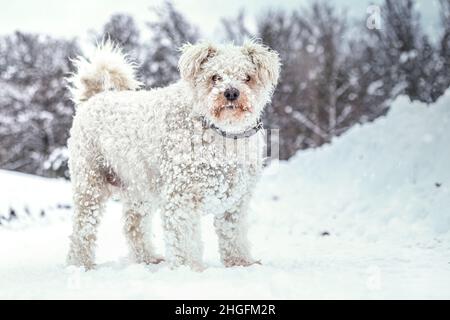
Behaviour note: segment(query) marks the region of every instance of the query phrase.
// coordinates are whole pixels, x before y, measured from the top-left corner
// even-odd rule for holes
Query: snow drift
[[[401,97],[396,100],[386,117],[381,117],[373,123],[353,127],[347,133],[321,148],[302,151],[285,163],[281,164],[278,174],[259,185],[260,190],[277,201],[269,202],[271,208],[265,209],[274,215],[272,223],[282,226],[288,226],[294,232],[318,232],[322,230],[332,233],[357,238],[365,237],[374,240],[386,237],[407,237],[414,241],[439,236],[448,235],[450,230],[450,89],[436,104],[428,106],[421,103],[411,103],[407,97]]]
[[[0,170],[0,214],[3,218],[0,228],[0,298],[288,298],[450,298],[450,118],[450,90],[433,105],[414,103],[403,97],[397,98],[388,114],[372,123],[354,127],[329,145],[313,150],[302,151],[289,161],[266,170],[258,186],[251,205],[250,234],[255,258],[262,258],[263,266],[225,269],[219,262],[211,217],[204,217],[205,262],[210,267],[202,273],[193,273],[187,267],[171,271],[166,264],[155,266],[134,265],[128,261],[126,243],[121,231],[120,205],[110,201],[99,235],[98,268],[89,272],[64,265],[70,231],[70,187],[67,182],[33,177]],[[161,230],[157,226],[154,231],[157,245],[162,252]],[[11,208],[18,218],[11,218]]]
[[[32,224],[38,222],[44,218],[46,221],[51,220],[67,220],[68,215],[72,203],[71,199],[70,184],[63,179],[49,179],[16,172],[0,170],[0,225],[9,225],[20,226]]]

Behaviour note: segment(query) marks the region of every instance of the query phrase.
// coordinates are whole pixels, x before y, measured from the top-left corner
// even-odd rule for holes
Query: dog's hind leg
[[[124,228],[126,237],[128,241],[132,256],[137,263],[153,264],[157,264],[165,260],[162,257],[154,253],[154,249],[151,243],[151,224],[152,212],[146,212],[144,205],[130,205],[124,202],[124,214],[125,224]]]
[[[105,180],[104,174],[97,167],[94,161],[89,162],[78,159],[77,163],[71,166],[71,176],[74,194],[73,198],[74,202],[73,231],[70,240],[70,247],[67,261],[69,265],[83,266],[87,269],[93,269],[95,260],[95,247],[97,230],[103,210],[105,202],[108,196],[108,191]]]

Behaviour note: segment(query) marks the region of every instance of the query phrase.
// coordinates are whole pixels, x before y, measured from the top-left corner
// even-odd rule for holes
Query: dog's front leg
[[[244,199],[239,205],[223,214],[216,216],[214,220],[214,224],[219,242],[219,250],[222,262],[226,267],[241,266],[248,266],[254,264],[259,264],[260,262],[252,259],[249,248],[250,246],[247,237],[246,214],[246,209],[248,200]]]
[[[183,265],[187,265],[196,271],[201,271],[205,269],[202,262],[203,246],[201,240],[201,224],[199,212],[187,203],[183,204],[185,205],[169,203],[164,208],[162,216],[165,236],[167,260],[172,268]]]

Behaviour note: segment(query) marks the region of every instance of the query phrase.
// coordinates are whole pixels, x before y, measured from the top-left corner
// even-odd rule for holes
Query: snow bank
[[[6,224],[20,219],[20,224],[31,223],[35,222],[43,217],[50,219],[57,219],[67,217],[72,204],[70,189],[70,185],[62,179],[50,179],[9,171],[0,170],[0,224]]]
[[[271,204],[269,211],[273,216],[271,222],[279,226],[289,226],[289,231],[301,233],[327,232],[357,239],[363,237],[375,241],[387,237],[404,240],[432,239],[438,236],[448,235],[450,230],[450,90],[431,107],[421,103],[411,103],[407,97],[401,97],[396,100],[388,114],[372,123],[354,127],[330,144],[314,150],[301,151],[288,162],[282,164],[277,175],[264,179],[269,186],[260,183],[259,188],[264,190],[268,197],[277,198]]]
[[[257,187],[250,208],[250,235],[254,256],[262,260],[263,266],[224,269],[219,261],[211,217],[204,217],[203,226],[207,271],[195,273],[186,268],[171,270],[165,263],[155,266],[135,265],[128,260],[126,242],[122,234],[121,209],[118,203],[110,202],[99,232],[96,270],[88,272],[65,265],[70,229],[70,184],[61,180],[53,180],[0,171],[0,214],[7,215],[12,208],[30,223],[22,224],[23,218],[4,222],[0,229],[0,298],[132,298],[153,299],[176,298],[244,299],[357,298],[450,298],[450,121],[450,91],[435,104],[429,107],[400,98],[396,101],[387,116],[365,125],[354,128],[328,145],[315,150],[301,151],[292,159],[266,171]],[[159,251],[164,252],[159,218],[155,222],[155,243]],[[38,218],[43,209],[47,218]]]

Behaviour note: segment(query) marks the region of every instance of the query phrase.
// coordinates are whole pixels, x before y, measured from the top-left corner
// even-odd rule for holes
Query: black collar
[[[245,131],[238,133],[230,133],[223,130],[219,128],[212,123],[210,123],[204,116],[200,117],[200,118],[202,122],[202,125],[204,129],[211,129],[223,136],[223,137],[232,139],[236,140],[238,139],[251,137],[264,127],[261,118],[259,118],[254,126],[245,130]]]

